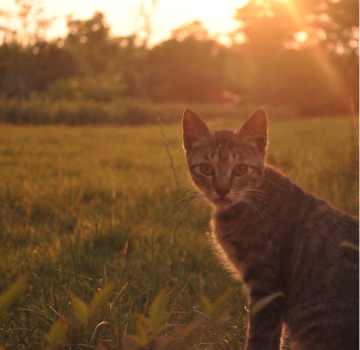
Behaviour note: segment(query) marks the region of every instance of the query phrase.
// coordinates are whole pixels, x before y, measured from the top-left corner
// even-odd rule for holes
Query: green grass
[[[246,300],[239,283],[226,272],[212,251],[208,236],[210,213],[205,203],[197,203],[190,207],[191,196],[187,199],[191,186],[187,173],[181,142],[180,115],[178,124],[163,126],[180,187],[177,188],[172,167],[159,125],[120,128],[108,126],[95,127],[29,126],[0,126],[0,154],[1,170],[0,193],[0,292],[4,293],[22,274],[27,276],[26,288],[17,289],[19,296],[2,313],[0,299],[0,342],[5,348],[40,349],[53,343],[59,329],[66,330],[62,349],[88,349],[100,344],[112,349],[128,349],[140,339],[152,340],[150,348],[160,347],[161,342],[167,340],[166,349],[241,349],[246,339]],[[356,123],[349,117],[279,120],[272,120],[270,115],[268,162],[280,168],[299,185],[330,201],[339,207],[358,216],[358,139]],[[113,290],[102,296],[103,302],[85,323],[94,296],[111,281]],[[209,123],[215,128],[241,126],[242,120],[218,120]],[[156,322],[165,307],[167,314],[163,329]],[[186,326],[194,328],[185,338]],[[231,288],[232,294],[217,299]],[[139,323],[139,314],[148,317]],[[99,325],[102,320],[109,323]]]

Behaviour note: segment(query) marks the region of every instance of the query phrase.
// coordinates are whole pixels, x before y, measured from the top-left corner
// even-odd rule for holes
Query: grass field
[[[210,212],[208,206],[194,198],[187,172],[181,142],[182,132],[180,123],[163,127],[174,170],[159,125],[132,127],[120,127],[0,126],[0,291],[3,297],[11,284],[18,297],[4,306],[4,296],[0,301],[0,343],[6,349],[41,349],[46,347],[56,349],[130,349],[138,347],[153,349],[241,349],[246,339],[246,301],[239,282],[233,280],[213,254],[208,236]],[[268,162],[278,167],[299,185],[330,201],[340,208],[358,216],[358,124],[350,117],[281,120],[270,120]],[[211,120],[213,128],[234,128],[240,126],[243,120]],[[26,276],[26,280],[14,285],[19,276]],[[111,282],[111,290],[105,288]]]

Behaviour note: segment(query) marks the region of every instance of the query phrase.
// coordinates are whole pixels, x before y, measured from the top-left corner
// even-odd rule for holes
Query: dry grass
[[[247,312],[240,284],[232,279],[213,254],[207,238],[209,210],[203,203],[191,204],[192,197],[181,142],[181,123],[163,128],[180,185],[178,189],[159,125],[136,127],[80,127],[42,126],[36,127],[0,126],[0,153],[1,171],[0,194],[0,291],[4,292],[20,275],[27,275],[26,287],[18,289],[19,296],[2,314],[0,301],[0,344],[9,349],[38,349],[55,342],[52,334],[66,330],[61,349],[77,349],[102,348],[127,349],[136,344],[151,342],[153,347],[171,349],[240,349],[245,341]],[[309,120],[272,120],[270,115],[270,141],[268,161],[280,168],[298,184],[354,214],[358,215],[358,153],[356,128],[350,118],[317,118]],[[95,294],[111,281],[112,290],[103,295],[102,304],[83,321]],[[211,121],[213,127],[239,127],[242,121],[232,119]],[[160,326],[156,322],[165,309],[168,315]],[[216,302],[211,303],[230,288],[234,291]],[[74,295],[86,303],[74,307]],[[140,323],[138,315],[146,316]]]

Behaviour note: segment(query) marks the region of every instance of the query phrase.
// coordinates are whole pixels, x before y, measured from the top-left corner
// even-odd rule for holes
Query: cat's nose
[[[229,189],[225,188],[221,188],[217,190],[218,195],[223,198],[224,197],[225,197],[228,192],[229,194]]]

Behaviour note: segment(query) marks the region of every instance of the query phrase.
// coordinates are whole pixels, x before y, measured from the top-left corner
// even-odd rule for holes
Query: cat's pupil
[[[246,164],[239,164],[234,167],[233,172],[235,176],[241,176],[247,173],[248,167]]]
[[[214,169],[213,168],[210,164],[205,163],[201,163],[199,167],[201,172],[206,175],[212,175],[214,173]]]

